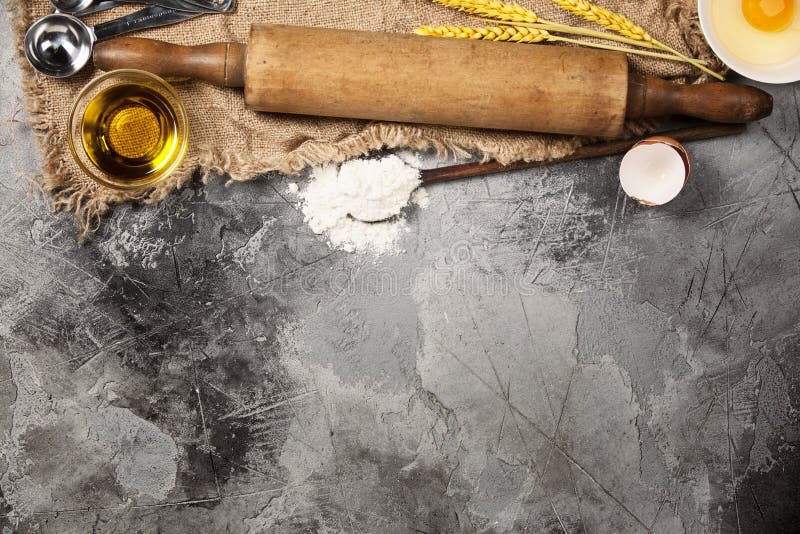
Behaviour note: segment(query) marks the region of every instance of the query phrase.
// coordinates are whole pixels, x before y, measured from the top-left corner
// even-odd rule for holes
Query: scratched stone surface
[[[738,138],[692,144],[697,172],[681,198],[661,209],[641,208],[618,191],[616,157],[429,187],[430,206],[411,210],[403,254],[381,258],[332,250],[306,226],[287,185],[308,178],[273,175],[227,188],[219,178],[206,187],[196,182],[155,206],[121,205],[82,246],[70,216],[51,213],[45,197],[28,183],[40,168],[34,137],[25,123],[17,67],[4,10],[0,15],[0,477],[0,533],[274,533],[319,532],[422,533],[793,532],[800,526],[800,303],[800,111],[800,85],[775,87],[776,113]]]

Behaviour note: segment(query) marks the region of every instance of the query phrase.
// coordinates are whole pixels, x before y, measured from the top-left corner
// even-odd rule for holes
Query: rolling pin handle
[[[122,37],[115,39],[97,43],[94,48],[93,58],[95,66],[106,71],[127,68],[145,70],[162,77],[171,78],[182,78],[189,77],[225,87],[243,87],[246,55],[246,46],[238,43],[217,43],[195,46],[182,46],[149,39]]]
[[[719,123],[741,123],[755,121],[770,116],[773,106],[773,100],[771,95],[755,87],[730,83],[718,82],[694,85],[684,85],[668,82],[660,79],[630,74],[626,115],[628,119],[658,118],[679,115],[697,118]]]

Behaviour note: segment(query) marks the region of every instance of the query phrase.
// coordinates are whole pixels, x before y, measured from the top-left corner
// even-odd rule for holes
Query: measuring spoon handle
[[[203,13],[224,13],[234,11],[236,6],[236,0],[118,0],[125,3],[136,3],[140,4],[153,5],[176,10]]]
[[[91,4],[87,9],[79,10],[59,9],[57,2],[51,0],[51,4],[53,4],[55,13],[64,13],[72,15],[76,17],[81,17],[100,12],[117,7],[122,4],[114,0],[101,0]]]
[[[121,4],[114,0],[102,0],[92,5],[90,8],[88,8],[77,15],[82,16],[103,11],[117,7]]]
[[[175,3],[173,7],[189,11],[197,11],[223,13],[229,13],[236,9],[237,0],[166,0]],[[164,0],[155,0],[161,5],[167,5]]]
[[[176,9],[157,6],[149,6],[136,12],[98,25],[94,27],[94,34],[97,41],[109,39],[130,32],[169,25],[193,18],[202,14],[197,12],[181,11]]]

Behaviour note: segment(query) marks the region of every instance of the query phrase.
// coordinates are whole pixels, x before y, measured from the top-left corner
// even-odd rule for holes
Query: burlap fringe
[[[723,74],[728,72],[727,67],[710,49],[707,45],[701,29],[695,0],[676,0],[667,5],[666,16],[675,20],[683,40],[691,52],[691,56],[697,59],[706,61],[710,70]],[[692,83],[703,83],[715,80],[709,75],[701,72],[699,76],[690,80],[683,80]]]
[[[440,158],[476,156],[484,160],[493,159],[505,164],[517,161],[539,161],[567,156],[592,139],[565,136],[555,141],[551,138],[533,140],[522,147],[515,143],[476,142],[470,145],[432,138],[420,127],[390,123],[372,123],[361,132],[333,143],[307,141],[284,157],[270,159],[244,158],[238,154],[212,147],[202,147],[199,156],[199,171],[205,183],[214,172],[230,176],[229,183],[248,180],[273,171],[288,174],[296,174],[309,167],[332,162],[338,163],[382,149],[408,148],[423,151],[432,151]],[[161,200],[190,180],[197,169],[186,163],[168,180],[153,189],[136,192],[119,192],[77,180],[63,167],[67,143],[46,110],[46,96],[39,77],[24,59],[22,51],[22,36],[31,23],[24,0],[8,0],[8,7],[19,54],[30,124],[38,137],[43,157],[43,174],[37,181],[42,190],[50,194],[54,211],[65,210],[74,214],[81,240],[98,228],[102,217],[114,204],[128,201],[155,202]],[[676,0],[669,5],[667,15],[675,18],[684,38],[695,56],[708,61],[715,70],[723,71],[723,64],[714,56],[706,53],[692,0]],[[642,135],[654,131],[658,125],[653,122],[626,124],[626,136]],[[705,81],[703,76],[696,81]]]

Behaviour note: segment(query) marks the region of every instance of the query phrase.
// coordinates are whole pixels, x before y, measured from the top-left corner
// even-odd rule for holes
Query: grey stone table
[[[565,532],[788,532],[800,530],[800,303],[800,85],[775,87],[776,113],[740,137],[691,145],[697,171],[682,197],[662,209],[641,208],[618,191],[616,157],[430,187],[430,206],[412,211],[403,254],[379,259],[332,250],[306,226],[286,191],[289,179],[275,175],[225,189],[221,178],[204,187],[197,182],[155,206],[120,206],[82,246],[71,216],[51,213],[46,198],[28,185],[40,166],[34,138],[25,122],[17,67],[4,11],[0,17],[0,532],[23,533]]]

